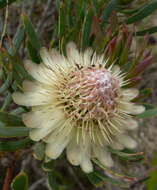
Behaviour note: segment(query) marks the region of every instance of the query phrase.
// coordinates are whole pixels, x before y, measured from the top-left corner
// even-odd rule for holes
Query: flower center
[[[99,119],[103,119],[106,117],[113,115],[113,112],[115,112],[117,103],[117,98],[119,94],[119,89],[120,87],[118,79],[112,76],[112,75],[107,69],[103,68],[90,67],[90,68],[81,69],[71,73],[69,76],[71,80],[68,80],[65,88],[66,102],[66,109],[65,109],[69,116],[71,116],[78,120],[82,119],[86,121],[88,120]]]

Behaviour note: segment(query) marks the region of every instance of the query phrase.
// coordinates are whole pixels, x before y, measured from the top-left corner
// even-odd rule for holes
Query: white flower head
[[[83,170],[88,173],[93,171],[93,168],[91,160],[94,157],[98,159],[102,164],[108,167],[113,167],[113,162],[108,147],[115,149],[132,148],[136,148],[136,142],[128,135],[128,131],[137,128],[137,121],[133,119],[133,116],[144,111],[144,107],[131,102],[138,94],[138,89],[129,88],[131,89],[122,88],[128,83],[124,79],[124,74],[122,74],[119,67],[113,65],[109,67],[106,66],[107,61],[105,60],[103,55],[97,55],[93,53],[92,49],[88,49],[83,52],[78,51],[75,44],[71,42],[67,46],[67,56],[62,55],[54,49],[47,51],[44,47],[41,51],[41,56],[43,61],[40,65],[35,64],[30,61],[26,61],[25,67],[28,72],[34,79],[34,81],[23,81],[23,89],[24,93],[17,92],[13,94],[13,98],[16,104],[33,107],[30,112],[23,115],[23,121],[27,127],[32,128],[30,132],[30,138],[35,141],[43,140],[46,144],[46,154],[50,159],[55,159],[66,149],[67,158],[72,165],[80,165]]]

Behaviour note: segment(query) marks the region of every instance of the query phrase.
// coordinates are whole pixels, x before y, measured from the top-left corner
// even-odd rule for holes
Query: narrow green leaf
[[[58,29],[58,33],[59,37],[63,36],[65,34],[66,26],[66,21],[65,12],[66,14],[65,9],[65,5],[64,4],[60,4],[59,14]]]
[[[41,160],[43,160],[45,156],[45,144],[41,142],[37,143],[33,146],[33,155],[36,159]]]
[[[155,168],[157,164],[157,156],[155,152],[154,156],[155,155],[151,163],[152,170],[151,168],[150,173],[150,175],[147,181],[146,182],[147,190],[156,190],[157,188],[157,170],[152,168],[154,167]]]
[[[91,29],[92,23],[93,12],[92,11],[88,11],[90,12],[86,12],[88,13],[86,14],[83,26],[82,33],[82,48],[89,46]]]
[[[95,15],[97,15],[99,11],[98,6],[98,1],[96,0],[92,0],[92,2],[94,9]]]
[[[26,32],[28,35],[29,40],[31,44],[36,50],[37,51],[39,51],[41,48],[41,43],[37,34],[35,31],[35,30],[30,20],[27,15],[22,15],[22,17],[24,25]]]
[[[111,0],[108,4],[106,8],[104,9],[103,18],[104,23],[108,23],[109,21],[109,19],[113,11],[116,10],[118,4],[118,0]]]
[[[3,142],[1,139],[0,144],[0,152],[6,152],[10,151],[11,152],[26,148],[33,143],[29,138],[24,138],[26,139],[10,141],[4,139]]]
[[[136,32],[135,35],[138,36],[143,36],[147,34],[152,34],[156,32],[157,32],[157,26],[153,26],[155,27],[151,27],[151,28],[140,31]]]
[[[153,90],[150,88],[146,88],[142,90],[140,90],[140,95],[136,97],[133,101],[136,102],[141,102],[139,101],[150,96],[151,95],[152,95]],[[143,106],[145,106],[146,111],[147,109],[151,109],[155,107],[154,106],[146,104],[143,104]]]
[[[72,13],[71,9],[72,11],[72,0],[67,0],[65,1],[66,7],[66,21],[69,28],[72,27],[73,23],[73,18],[74,20]]]
[[[50,188],[50,189],[55,190],[60,190],[58,183],[56,181],[56,176],[52,174],[54,173],[52,172],[48,172],[48,184]]]
[[[9,126],[9,125],[12,126],[21,126],[22,125],[23,126],[24,125],[20,117],[18,116],[13,115],[5,112],[0,112],[0,121]]]
[[[4,101],[2,106],[1,111],[4,111],[6,108],[7,110],[7,108],[10,104],[12,101],[12,96],[10,92],[9,91]]]
[[[157,108],[153,108],[155,109],[149,109],[142,113],[137,116],[138,118],[142,118],[142,119],[146,118],[153,117],[157,116]]]
[[[104,174],[99,173],[101,172],[96,171],[88,174],[87,175],[87,176],[90,182],[97,187],[98,187],[106,183],[107,182],[111,183],[111,184],[125,188],[128,188],[129,187],[127,183],[123,181],[121,181],[117,179],[115,179],[111,177]]]
[[[154,109],[156,107],[154,105],[146,103],[141,104],[144,106],[146,110]]]
[[[17,57],[12,57],[13,73],[13,77],[18,85],[21,86],[22,83],[24,79],[26,79],[31,80],[32,78],[26,71],[24,68],[24,65],[21,59]]]
[[[14,179],[11,185],[11,186],[13,189],[14,190],[28,190],[28,177],[26,173],[22,171],[22,172],[19,173]]]
[[[110,152],[117,155],[118,156],[122,159],[124,160],[128,160],[132,161],[137,160],[143,160],[144,158],[144,153],[143,152],[139,152],[137,153],[130,150],[125,150],[121,151],[110,149]]]
[[[60,0],[55,0],[55,4],[58,11],[60,7],[60,2],[61,4]]]
[[[29,52],[30,57],[32,60],[32,61],[36,63],[40,63],[41,61],[40,57],[37,52],[34,48],[30,42],[31,41],[28,41],[27,46],[27,48]]]
[[[14,37],[13,42],[13,47],[9,48],[9,51],[8,49],[9,54],[13,56],[14,54],[15,56],[15,54],[18,50],[19,49],[24,38],[25,30],[23,26],[20,26],[17,31]]]
[[[12,81],[12,74],[10,71],[10,74],[9,72],[6,80],[0,88],[0,94],[1,94],[8,89]]]
[[[19,107],[17,108],[16,108],[10,112],[12,115],[17,115],[21,114],[25,112],[25,109],[23,107]]]
[[[6,137],[4,138],[9,137],[19,137],[28,136],[29,132],[29,129],[25,127],[0,127],[0,137]]]
[[[52,160],[48,158],[50,160],[46,162],[43,162],[42,167],[43,170],[47,172],[51,172],[53,170],[54,166],[54,160]],[[46,159],[45,158],[45,160],[46,160]]]
[[[88,4],[87,6],[87,1],[81,0],[80,3],[76,4],[77,7],[76,12],[77,10],[76,14],[78,18],[77,19],[76,17],[77,21],[79,24],[78,20],[79,21],[83,20],[84,17],[87,9]]]
[[[122,9],[121,11],[121,8],[119,12],[124,13],[122,14],[132,15],[138,12],[141,8],[140,6],[140,8],[130,9]],[[143,5],[143,7],[144,7],[144,6]]]
[[[93,185],[97,187],[102,185],[107,182],[104,182],[101,178],[97,176],[95,172],[93,172],[88,174],[87,175],[87,176],[89,180]]]
[[[157,0],[152,0],[150,3],[143,7],[141,7],[141,10],[139,7],[139,11],[135,14],[126,20],[126,21],[127,24],[131,24],[141,20],[153,13],[157,8]]]
[[[152,172],[151,173],[150,177],[147,181],[147,190],[157,190],[157,170],[156,170]]]

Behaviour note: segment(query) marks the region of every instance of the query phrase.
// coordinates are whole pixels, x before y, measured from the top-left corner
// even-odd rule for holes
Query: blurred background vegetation
[[[156,19],[157,11],[157,0],[70,0],[0,0],[0,108],[0,189],[5,190],[13,189],[14,190],[45,190],[49,189],[54,190],[119,190],[126,188],[136,190],[157,190],[157,127],[157,120],[155,117],[157,114],[157,66],[156,62],[157,48],[156,31],[157,33],[157,23]],[[33,60],[36,64],[40,63],[39,49],[43,46],[50,48],[54,47],[64,52],[67,41],[75,41],[79,48],[83,50],[87,47],[92,46],[94,50],[100,53],[104,53],[109,60],[109,65],[114,61],[130,74],[126,76],[132,79],[131,87],[136,86],[141,90],[141,96],[137,98],[146,108],[146,112],[138,116],[140,120],[140,127],[134,136],[140,142],[136,153],[128,150],[121,152],[113,152],[116,160],[115,168],[112,170],[105,168],[96,167],[96,172],[88,175],[84,174],[79,168],[71,166],[66,160],[64,155],[57,160],[46,163],[43,162],[44,154],[44,145],[41,143],[34,144],[28,137],[28,131],[21,120],[21,114],[27,111],[27,108],[18,106],[13,103],[11,95],[16,90],[21,88],[22,80],[30,78],[23,67],[23,60],[27,58]]]

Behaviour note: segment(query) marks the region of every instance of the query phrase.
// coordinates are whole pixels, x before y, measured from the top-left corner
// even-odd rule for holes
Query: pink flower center
[[[117,99],[120,86],[119,83],[118,79],[112,76],[112,75],[107,69],[103,68],[90,67],[90,68],[81,69],[74,72],[70,75],[71,80],[67,83],[66,88],[67,91],[69,96],[67,104],[68,105],[70,106],[66,108],[70,111],[67,112],[72,116],[75,116],[75,118],[80,119],[88,120],[93,119],[102,119],[112,114],[115,110],[117,103]]]

